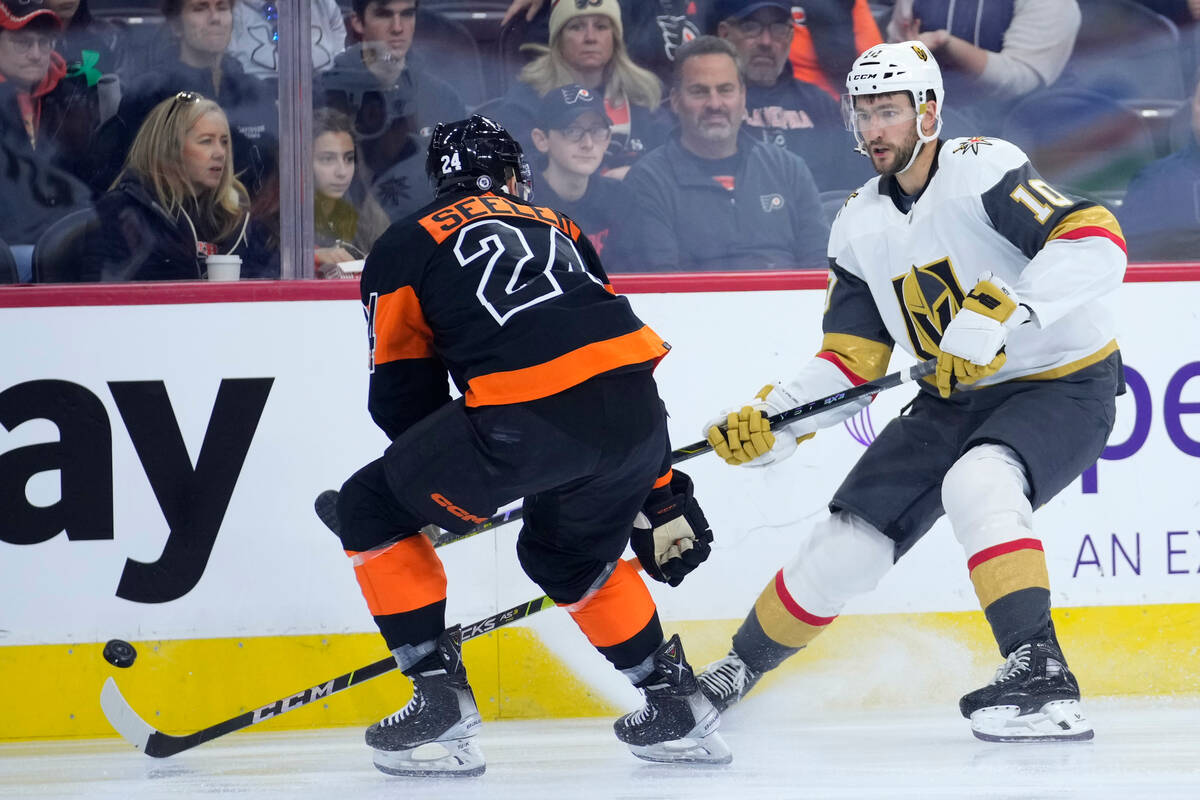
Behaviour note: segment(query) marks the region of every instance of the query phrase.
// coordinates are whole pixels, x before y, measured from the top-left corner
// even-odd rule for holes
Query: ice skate
[[[1078,686],[1055,640],[1024,643],[1010,654],[989,685],[963,696],[960,701],[961,714],[970,720],[973,734],[983,741],[1010,742],[1093,739],[1094,732],[1081,706]]]
[[[708,665],[695,677],[703,693],[718,711],[723,713],[728,707],[736,703],[755,686],[762,674],[748,667],[732,648],[728,655]]]
[[[617,738],[628,745],[635,756],[649,762],[726,764],[732,761],[731,752],[717,730],[720,721],[719,713],[701,691],[690,665],[686,662],[679,636],[675,635],[660,647],[655,656],[655,671],[639,685],[645,695],[646,703],[641,709],[623,716],[613,724]]]
[[[471,777],[483,774],[486,767],[483,755],[475,740],[482,722],[461,659],[461,629],[457,625],[438,637],[436,649],[406,673],[413,679],[413,697],[406,706],[366,730],[366,742],[374,751],[374,764],[381,771],[391,775],[425,777]]]

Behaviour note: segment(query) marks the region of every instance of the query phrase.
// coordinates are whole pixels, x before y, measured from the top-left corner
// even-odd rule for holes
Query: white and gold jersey
[[[980,276],[989,271],[1008,284],[1031,313],[1030,321],[1009,334],[1005,367],[978,385],[992,384],[1017,378],[1046,379],[1063,376],[1102,360],[1117,349],[1111,304],[1127,265],[1124,240],[1114,216],[1100,205],[1059,191],[1041,178],[1018,147],[999,139],[972,137],[940,142],[931,179],[906,213],[895,178],[874,178],[848,197],[833,223],[828,252],[831,267],[821,355],[858,380],[870,380],[884,374],[894,343],[923,360],[937,357],[941,335]]]

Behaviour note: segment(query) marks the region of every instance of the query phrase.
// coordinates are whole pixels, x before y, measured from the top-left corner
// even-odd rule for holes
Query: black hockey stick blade
[[[364,667],[357,669],[190,734],[176,736],[157,730],[136,713],[121,693],[112,677],[106,679],[99,698],[102,711],[114,730],[137,749],[152,757],[165,758],[193,748],[211,740],[257,724],[392,671],[398,667],[391,654]],[[554,602],[546,595],[481,619],[462,628],[462,641],[469,640],[553,606]]]
[[[809,402],[767,418],[771,428],[802,418],[814,415],[856,399],[932,375],[936,368],[937,359],[929,359],[904,370],[900,370],[873,381]],[[672,451],[672,463],[678,463],[692,458],[712,450],[712,445],[705,439]]]

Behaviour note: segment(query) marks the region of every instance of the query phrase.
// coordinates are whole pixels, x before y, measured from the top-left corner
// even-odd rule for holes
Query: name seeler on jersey
[[[363,271],[361,291],[368,318],[372,368],[369,408],[376,421],[391,439],[449,399],[447,371],[469,407],[517,403],[553,395],[605,372],[654,363],[664,355],[670,347],[635,315],[627,300],[614,292],[593,247],[573,220],[558,212],[504,195],[463,191],[448,193],[391,227],[374,246]]]

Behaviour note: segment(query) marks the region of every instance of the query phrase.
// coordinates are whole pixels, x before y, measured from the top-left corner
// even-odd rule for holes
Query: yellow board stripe
[[[136,642],[140,656],[131,669],[112,668],[101,657],[102,643],[0,647],[0,683],[20,689],[6,696],[0,740],[114,737],[98,706],[98,695],[105,676],[114,676],[131,705],[156,726],[174,735],[194,731],[370,662],[387,654],[377,634]],[[842,616],[805,650],[765,677],[754,693],[803,692],[804,701],[839,708],[910,708],[938,704],[955,710],[958,696],[987,683],[1000,659],[983,613],[975,611]],[[1086,698],[1098,696],[1160,696],[1200,693],[1200,603],[1054,609],[1055,627]],[[467,642],[464,656],[480,710],[485,719],[593,717],[613,718],[623,710],[569,671],[532,630],[513,626]],[[408,679],[395,672],[232,736],[253,735],[253,731],[368,724],[402,706],[409,697]],[[697,669],[725,654],[741,619],[666,622],[667,633],[681,633],[689,661]],[[949,670],[930,666],[927,656],[932,646]],[[897,664],[910,664],[901,683],[893,677]],[[563,646],[586,647],[579,640]]]

